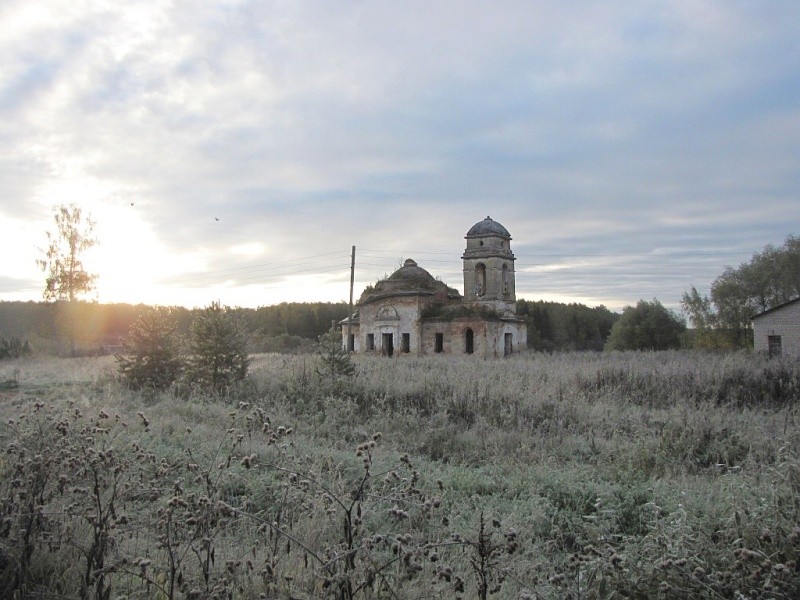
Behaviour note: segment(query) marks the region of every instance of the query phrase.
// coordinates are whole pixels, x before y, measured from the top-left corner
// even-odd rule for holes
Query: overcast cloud
[[[305,2],[148,0],[144,2],[7,0],[0,5],[0,299],[40,299],[44,280],[36,265],[56,204],[75,202],[95,217],[99,244],[87,262],[99,273],[98,300],[201,305],[216,299],[231,305],[254,306],[297,300],[346,300],[351,245],[357,245],[357,291],[410,258],[459,289],[465,232],[488,214],[512,232],[519,297],[605,305],[617,310],[644,297],[675,307],[692,284],[705,291],[726,266],[743,263],[764,246],[800,232],[800,3],[795,1],[487,2]]]

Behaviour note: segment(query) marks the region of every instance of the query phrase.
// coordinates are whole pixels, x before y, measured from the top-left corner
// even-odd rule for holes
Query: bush
[[[145,389],[162,390],[171,386],[179,378],[182,368],[182,363],[174,336],[175,322],[169,309],[154,309],[141,314],[131,327],[129,337],[123,341],[124,354],[115,356],[118,363],[118,371],[129,387],[133,389]]]
[[[223,393],[232,385],[246,378],[249,365],[247,346],[248,339],[243,323],[226,307],[221,307],[219,303],[213,303],[196,316],[191,326],[189,354],[187,365],[187,380],[191,385],[203,388],[215,394]]]
[[[676,314],[663,306],[659,301],[655,299],[651,302],[640,300],[635,307],[628,306],[624,309],[623,314],[612,328],[605,347],[606,350],[659,350],[676,349],[680,347],[682,335],[686,329],[685,324]]]
[[[342,377],[348,377],[354,374],[355,368],[351,360],[350,353],[343,348],[341,336],[333,329],[320,337],[316,352],[322,363],[322,368],[317,368],[317,374],[328,379],[332,384]]]
[[[19,358],[30,353],[31,352],[29,344],[27,340],[23,341],[17,337],[12,337],[8,339],[4,338],[0,338],[0,359],[4,359]]]
[[[269,353],[292,354],[310,353],[314,351],[315,340],[286,333],[271,336],[260,333],[252,336],[250,343],[250,351],[256,353]]]

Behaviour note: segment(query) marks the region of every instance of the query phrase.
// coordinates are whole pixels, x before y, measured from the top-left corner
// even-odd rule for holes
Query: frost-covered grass
[[[449,357],[381,359],[358,357],[356,377],[334,382],[317,377],[313,357],[256,354],[248,381],[224,400],[173,394],[137,395],[119,386],[110,359],[32,359],[0,363],[0,381],[15,380],[18,385],[0,393],[0,436],[7,451],[0,463],[0,487],[4,524],[0,531],[0,583],[27,599],[46,596],[154,598],[215,597],[372,598],[475,597],[518,598],[794,598],[800,596],[800,429],[798,425],[800,362],[770,361],[751,354],[658,353],[522,354],[498,362]]]

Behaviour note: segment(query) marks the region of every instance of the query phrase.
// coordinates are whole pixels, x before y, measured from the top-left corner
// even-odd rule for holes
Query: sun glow
[[[48,148],[32,148],[28,150],[52,166],[53,178],[41,184],[37,191],[37,202],[51,209],[56,206],[74,204],[81,209],[83,220],[90,219],[94,222],[93,236],[97,243],[84,254],[83,260],[86,271],[97,276],[94,292],[85,298],[105,303],[183,304],[187,299],[176,297],[174,290],[161,283],[185,273],[200,271],[205,268],[205,258],[196,254],[176,252],[159,239],[151,224],[144,218],[145,212],[147,191],[96,177],[92,172],[92,158],[78,157],[65,158],[52,155]],[[54,223],[49,209],[49,220],[41,224],[42,231],[54,232]],[[46,247],[43,236],[38,246]]]
[[[135,207],[129,206],[100,206],[91,213],[96,223],[95,230],[97,244],[86,255],[86,269],[98,275],[96,285],[97,299],[104,303],[118,302],[156,304],[171,304],[169,293],[157,281],[189,271],[197,270],[203,266],[198,257],[177,255],[167,249],[157,238],[150,225],[141,218]]]

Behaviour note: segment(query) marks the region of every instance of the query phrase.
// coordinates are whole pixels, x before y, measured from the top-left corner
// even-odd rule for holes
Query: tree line
[[[604,306],[592,307],[576,303],[563,303],[543,301],[529,301],[522,299],[517,301],[518,313],[527,323],[528,348],[541,351],[562,351],[603,350],[615,322],[619,319],[620,315],[611,311]]]
[[[800,237],[789,235],[781,246],[766,245],[762,251],[755,254],[751,260],[736,267],[728,267],[711,284],[710,295],[701,295],[694,286],[683,295],[682,309],[689,317],[694,327],[693,345],[697,347],[723,349],[753,347],[751,318],[756,314],[800,297]]]
[[[40,347],[47,342],[56,343],[64,329],[74,323],[74,340],[82,352],[113,352],[127,336],[139,316],[151,307],[140,304],[102,304],[84,301],[58,303],[6,301],[0,303],[0,338],[38,339]],[[288,352],[311,349],[316,340],[330,329],[332,324],[347,317],[348,303],[285,303],[255,308],[229,308],[246,327],[251,351],[277,351]],[[543,351],[602,350],[613,325],[620,316],[603,306],[593,308],[580,304],[518,300],[519,315],[527,321],[529,348]],[[193,320],[206,309],[190,309],[176,306],[167,308],[178,335],[188,336]]]
[[[528,325],[529,348],[540,350],[658,350],[682,347],[704,349],[745,349],[753,347],[752,316],[800,297],[800,237],[789,235],[781,246],[767,245],[750,260],[735,267],[728,266],[712,283],[709,295],[702,295],[694,286],[682,296],[681,306],[683,315],[667,309],[656,298],[651,301],[641,300],[635,305],[625,307],[621,315],[609,311],[603,306],[592,308],[574,304],[566,305],[548,302],[518,302],[519,310]],[[684,316],[689,318],[691,328],[687,328]]]
[[[63,337],[64,328],[71,328],[71,336],[81,352],[112,352],[127,335],[138,317],[150,307],[123,303],[105,304],[83,301],[61,302],[13,302],[0,302],[0,338],[20,338],[38,340],[39,347],[54,344]],[[343,302],[335,303],[319,302],[315,303],[285,303],[255,308],[229,308],[244,325],[247,331],[251,351],[293,351],[305,348],[309,342],[314,342],[331,327],[331,323],[346,318],[349,304]],[[176,306],[167,308],[178,335],[188,336],[192,322],[205,308],[190,309]]]

